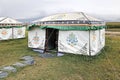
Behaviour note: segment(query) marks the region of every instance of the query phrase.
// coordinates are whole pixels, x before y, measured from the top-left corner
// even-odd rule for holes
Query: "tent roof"
[[[75,20],[86,21],[90,20],[88,21],[102,21],[100,20],[95,18],[87,15],[82,12],[73,12],[69,13],[62,13],[53,15],[43,18],[39,20],[34,21],[36,22],[40,22],[47,21],[60,21],[71,20]]]
[[[22,24],[22,22],[20,22],[14,19],[6,17],[0,17],[0,24]]]
[[[71,13],[62,13],[53,15],[43,18],[39,20],[34,21],[35,23],[35,25],[29,26],[29,30],[30,29],[33,27],[39,27],[43,29],[50,28],[52,28],[62,30],[95,30],[105,28],[105,26],[104,22],[100,20],[93,17],[87,15],[82,12],[73,12]]]

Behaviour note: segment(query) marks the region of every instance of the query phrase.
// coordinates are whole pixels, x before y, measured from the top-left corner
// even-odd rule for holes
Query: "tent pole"
[[[90,32],[91,30],[89,28],[89,54],[91,57],[91,44],[90,41],[91,43]],[[87,21],[89,25],[91,25],[92,24],[88,17],[82,12],[81,11],[82,15],[89,21]],[[90,26],[89,26],[89,27],[90,27]]]
[[[48,30],[46,28],[46,36],[45,41],[45,45],[44,54],[46,52],[47,48],[47,44],[48,34]]]
[[[99,28],[99,48],[99,50],[101,46],[100,45],[101,44],[100,35],[101,33]]]
[[[57,30],[56,34],[57,38],[56,36],[57,40],[56,38],[57,42],[56,41],[57,50],[57,54],[58,52],[58,42],[59,38],[58,40],[59,36],[58,37],[59,33],[59,30]]]
[[[12,39],[14,39],[14,30],[12,26]]]
[[[90,33],[90,29],[89,31],[89,54],[91,57],[91,42]]]

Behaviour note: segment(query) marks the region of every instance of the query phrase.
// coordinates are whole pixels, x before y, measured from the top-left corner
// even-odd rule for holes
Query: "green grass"
[[[0,66],[9,65],[15,62],[16,61],[18,61],[20,57],[24,56],[25,55],[35,55],[35,52],[34,52],[30,49],[27,47],[27,38],[23,39],[21,39],[17,40],[19,39],[14,40],[10,40],[0,41]]]
[[[107,28],[106,31],[119,32],[120,32],[120,22],[107,22],[106,24]]]
[[[108,29],[115,28],[120,28],[120,22],[107,22],[106,25]]]
[[[7,77],[5,80],[120,80],[120,37],[116,36],[110,37],[112,36],[106,36],[106,46],[104,50],[99,55],[92,57],[84,56],[80,55],[66,54],[66,55],[62,57],[50,58],[41,58],[37,56],[36,52],[34,52],[29,48],[27,46],[27,38],[23,39],[15,40],[1,41],[0,48],[0,66],[3,66],[12,64],[19,60],[19,58],[25,55],[30,55],[34,56],[36,61],[34,66],[28,66],[22,69],[18,72]]]
[[[106,31],[116,32],[120,32],[120,28],[109,28],[111,29],[106,29]]]

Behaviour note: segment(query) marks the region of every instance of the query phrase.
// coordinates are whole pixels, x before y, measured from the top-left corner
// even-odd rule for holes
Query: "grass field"
[[[120,22],[106,22],[106,25],[108,29],[113,28],[120,28]]]
[[[81,55],[66,54],[66,55],[62,57],[50,58],[41,58],[37,56],[37,53],[32,51],[31,49],[27,47],[27,38],[23,39],[16,40],[0,41],[0,66],[3,66],[10,65],[16,62],[17,61],[19,61],[19,58],[25,55],[30,55],[34,56],[36,61],[34,66],[28,66],[20,70],[16,73],[11,74],[11,75],[4,79],[5,80],[120,80],[120,36],[106,36],[106,45],[104,50],[98,55],[94,57],[81,56]]]
[[[120,28],[109,28],[111,29],[106,29],[106,31],[116,32],[120,32]]]
[[[120,22],[107,22],[106,24],[107,28],[106,31],[116,32],[120,32]]]

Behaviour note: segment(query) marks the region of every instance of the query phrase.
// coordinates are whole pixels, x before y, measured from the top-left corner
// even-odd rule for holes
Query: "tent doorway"
[[[58,30],[56,29],[47,28],[46,31],[46,38],[45,49],[45,53],[46,51],[57,50],[58,44]]]

